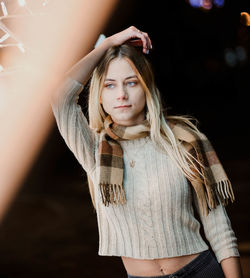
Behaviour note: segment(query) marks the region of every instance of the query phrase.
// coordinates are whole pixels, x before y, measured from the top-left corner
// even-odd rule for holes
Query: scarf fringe
[[[102,200],[105,206],[109,206],[109,204],[125,204],[126,202],[125,193],[122,185],[118,184],[111,184],[105,183],[101,183],[99,184],[101,193]]]
[[[225,207],[228,203],[229,198],[233,203],[235,200],[235,198],[231,182],[227,179],[219,181],[211,186],[204,186],[206,187],[205,191],[201,191],[197,188],[196,192],[198,199],[199,205],[201,209],[203,215],[208,215],[211,210],[211,209],[215,209],[220,203]]]
[[[216,182],[212,187],[206,187],[206,202],[199,201],[202,208],[203,214],[208,215],[208,214],[211,209],[215,209],[220,203],[224,206],[228,205],[228,201],[230,198],[231,202],[234,202],[235,198],[231,182],[227,179]]]
[[[218,195],[219,195],[220,199],[221,200],[223,205],[227,205],[229,199],[232,201],[230,202],[234,202],[235,198],[231,182],[227,179],[226,180],[222,180],[217,183],[215,188]]]

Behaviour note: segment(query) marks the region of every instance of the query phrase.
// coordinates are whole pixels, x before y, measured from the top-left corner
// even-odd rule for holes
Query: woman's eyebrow
[[[115,81],[115,79],[107,78],[106,77],[105,81]]]
[[[133,76],[129,76],[125,78],[125,80],[133,78],[137,78],[137,76],[135,75],[131,75]],[[110,78],[106,78],[105,81],[117,81],[114,79]]]
[[[137,78],[137,76],[135,75],[131,75],[133,76],[129,76],[125,78],[125,80],[133,78]]]

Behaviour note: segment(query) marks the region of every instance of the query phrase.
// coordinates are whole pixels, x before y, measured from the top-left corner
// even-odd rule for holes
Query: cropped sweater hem
[[[191,255],[199,253],[209,249],[209,248],[207,245],[202,248],[200,248],[196,250],[195,249],[188,252],[179,253],[168,255],[168,253],[160,255],[154,256],[140,256],[131,254],[127,254],[122,252],[120,253],[118,252],[110,253],[98,251],[98,255],[101,256],[117,256],[122,257],[120,256],[126,257],[138,259],[145,259],[151,260],[155,259],[168,258],[178,257],[187,255]]]

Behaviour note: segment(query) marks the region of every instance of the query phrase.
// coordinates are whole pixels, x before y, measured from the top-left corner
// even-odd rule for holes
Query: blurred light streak
[[[34,51],[28,51],[24,54],[16,57],[7,52],[3,58],[20,66],[21,70],[0,73],[0,125],[1,131],[0,144],[0,222],[20,189],[23,180],[28,173],[51,129],[54,119],[50,104],[50,99],[63,80],[66,73],[73,64],[86,54],[93,46],[117,1],[113,0],[73,0],[69,1],[53,0],[53,5],[46,5],[47,14],[42,17],[32,17],[22,21],[17,21],[11,26],[12,34],[21,39],[26,47],[27,41]],[[41,9],[45,9],[42,4]]]
[[[14,39],[17,43],[15,44],[9,44],[9,45],[18,47],[18,44],[20,44],[21,46],[22,42],[20,40],[19,36],[16,35],[13,31],[8,28],[6,24],[4,24],[2,20],[3,18],[4,17],[0,17],[0,30],[1,30],[7,34],[9,36]],[[5,44],[1,44],[0,48],[2,47],[6,47]],[[11,18],[18,18],[17,16],[12,16]],[[10,16],[9,15],[5,17],[7,17],[10,18]]]
[[[23,52],[24,54],[25,50],[22,43],[18,43],[18,47],[21,51],[22,52]]]
[[[10,35],[6,33],[6,34],[1,37],[0,39],[0,43],[4,41],[10,37]]]
[[[16,14],[12,15],[8,14],[6,6],[3,0],[1,3],[2,9],[4,16],[0,16],[0,30],[1,30],[6,33],[5,34],[0,40],[0,42],[2,42],[8,38],[10,37],[15,40],[17,41],[17,43],[5,44],[0,44],[0,48],[15,46],[24,54],[25,50],[23,46],[23,44],[17,36],[7,27],[6,23],[3,23],[7,20],[12,19],[19,19],[19,20],[24,17],[29,18],[27,17],[34,16],[42,16],[46,14],[47,13],[33,13],[31,9],[27,6],[27,4],[26,0],[18,0],[17,2],[19,6],[23,7],[28,13],[29,14]],[[33,2],[31,3],[39,3],[40,0],[39,1]],[[12,7],[14,7],[13,1],[12,3]],[[46,1],[47,4],[49,0]]]
[[[4,16],[8,15],[7,9],[4,2],[2,0],[1,2],[1,6]]]

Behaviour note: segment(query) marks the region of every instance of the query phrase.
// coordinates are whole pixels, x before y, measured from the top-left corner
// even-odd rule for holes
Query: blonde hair
[[[88,104],[89,126],[99,132],[104,128],[104,121],[107,115],[100,102],[101,94],[109,64],[114,58],[124,58],[128,61],[135,72],[144,90],[146,98],[146,102],[145,111],[147,120],[150,122],[150,136],[154,145],[163,149],[176,164],[187,178],[191,180],[196,179],[201,180],[200,175],[203,176],[201,172],[193,161],[194,160],[202,167],[203,167],[183,146],[177,139],[167,123],[167,120],[174,120],[186,125],[192,129],[196,133],[200,133],[196,125],[191,122],[193,120],[198,123],[197,119],[189,115],[176,115],[168,116],[162,105],[160,93],[155,83],[154,77],[151,66],[149,62],[141,51],[131,45],[123,44],[123,45],[112,47],[108,49],[102,59],[93,72],[90,85]],[[96,210],[96,206],[94,198],[94,188],[93,183],[88,174],[87,176],[89,189],[94,207]]]

